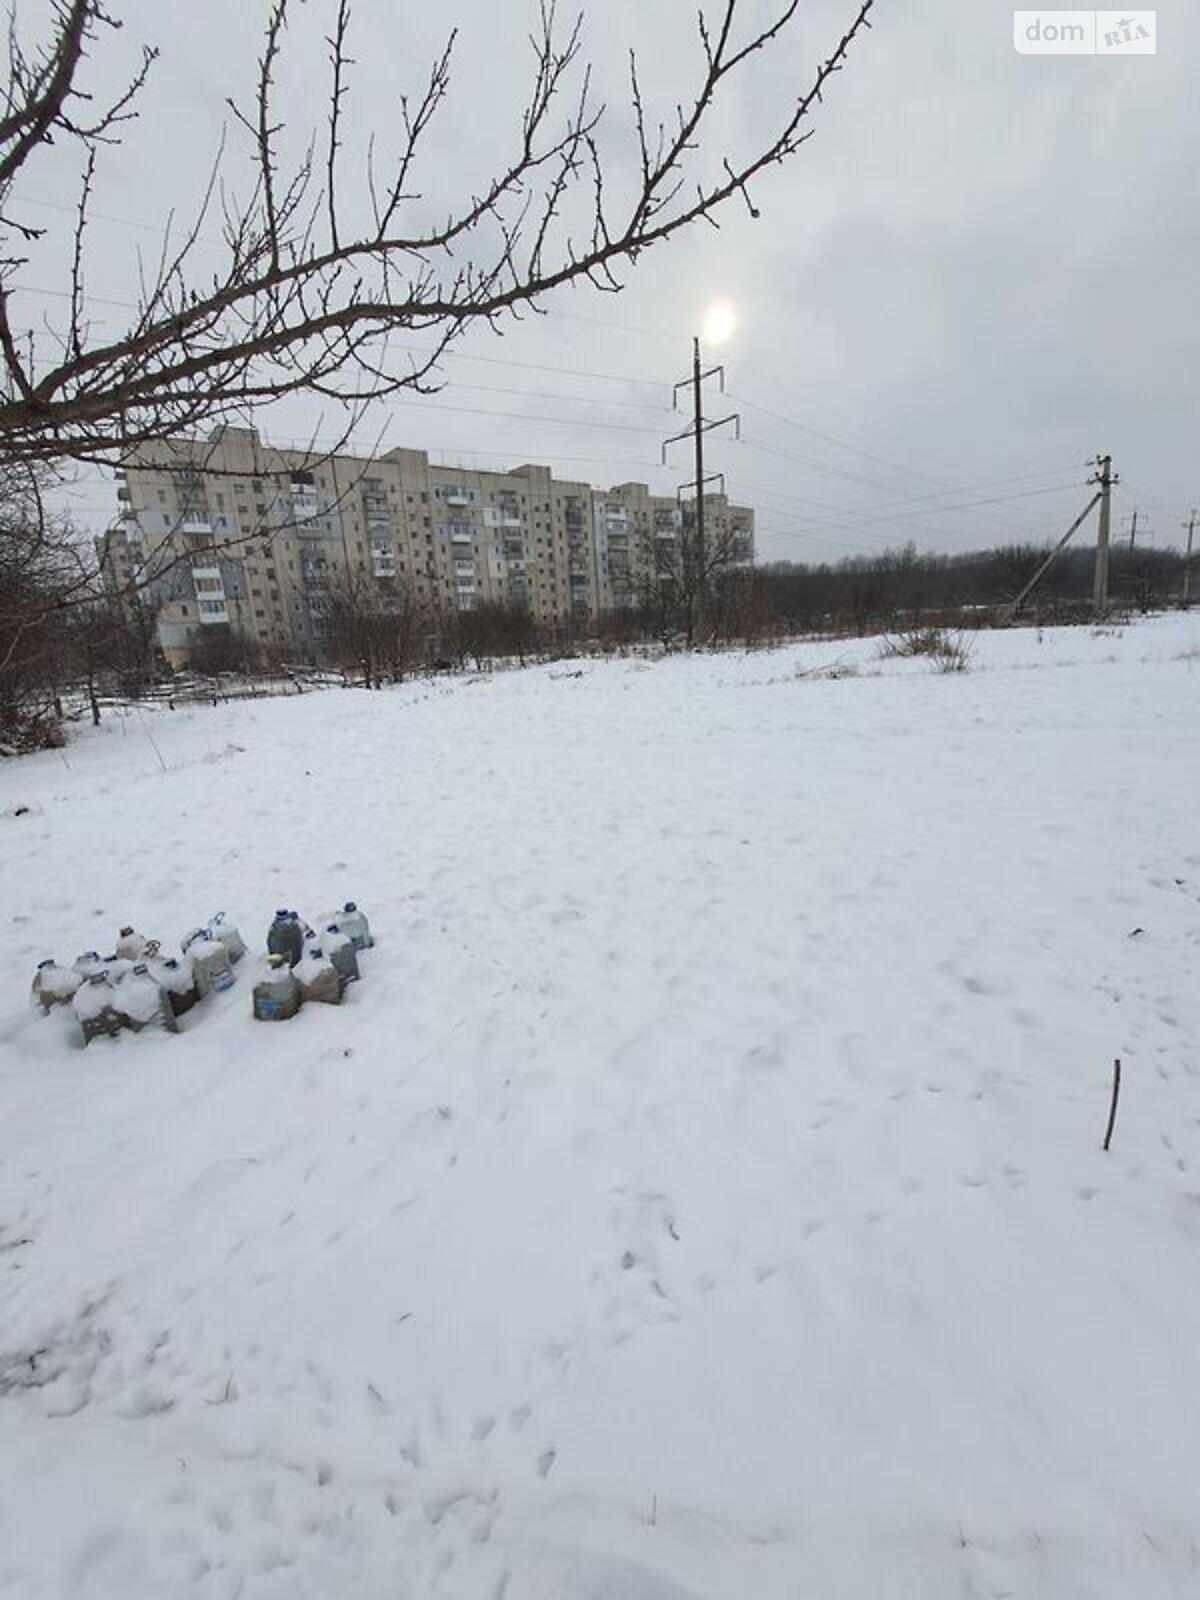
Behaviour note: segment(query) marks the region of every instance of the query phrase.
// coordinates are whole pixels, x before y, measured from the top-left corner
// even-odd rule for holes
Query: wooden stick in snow
[[[1108,1152],[1113,1133],[1119,1097],[1121,1078],[1121,1061],[1117,1057],[1114,1061],[1113,1086],[1109,1118],[1103,1145],[1104,1151]]]

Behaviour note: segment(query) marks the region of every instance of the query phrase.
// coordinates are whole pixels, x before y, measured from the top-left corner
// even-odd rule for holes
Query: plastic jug
[[[339,931],[336,924],[331,924],[320,936],[321,947],[332,962],[342,982],[343,990],[347,983],[359,979],[361,975],[353,941],[349,936]]]
[[[30,993],[33,1001],[48,1012],[55,1006],[69,1003],[83,981],[81,975],[73,968],[60,967],[51,957],[39,962]]]
[[[208,937],[207,930],[199,929],[194,931],[184,943],[184,954],[190,961],[197,994],[201,999],[214,990],[225,990],[233,987],[234,975],[228,954],[223,944]]]
[[[131,927],[126,926],[120,929],[115,951],[117,957],[131,961],[139,961],[145,956],[147,948],[147,939]]]
[[[358,908],[354,901],[346,902],[341,913],[331,920],[335,921],[339,931],[350,937],[357,951],[373,946],[374,941],[371,935],[367,918]]]
[[[114,1037],[122,1031],[125,1024],[114,1003],[114,990],[103,970],[90,975],[73,997],[72,1006],[81,1028],[85,1045],[102,1036]]]
[[[184,963],[173,957],[151,959],[148,964],[151,974],[166,992],[173,1014],[177,1017],[184,1015],[195,1005],[198,996],[190,962]]]
[[[256,1020],[271,1021],[287,1020],[295,1016],[301,1005],[300,985],[284,954],[273,954],[267,957],[265,967],[261,967],[253,989],[252,1014]]]
[[[301,997],[304,1002],[340,1003],[343,991],[343,984],[332,961],[320,945],[310,945],[304,952],[294,971],[299,987]]]
[[[304,936],[295,913],[284,908],[276,911],[275,916],[267,935],[267,948],[269,953],[283,955],[291,967],[295,966],[303,953]]]
[[[80,954],[73,963],[74,970],[80,975],[81,979],[86,979],[94,973],[103,971],[103,963],[99,953],[93,950],[89,950]]]
[[[214,915],[207,928],[209,937],[225,945],[231,964],[239,961],[246,952],[246,947],[236,926],[227,920],[224,912]]]
[[[130,1030],[138,1033],[146,1029],[160,1029],[171,1032],[178,1031],[168,993],[156,980],[146,963],[139,962],[114,986],[114,1006]]]

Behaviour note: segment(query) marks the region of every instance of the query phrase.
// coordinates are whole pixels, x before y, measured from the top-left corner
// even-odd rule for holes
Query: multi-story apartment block
[[[693,528],[695,502],[651,494],[646,484],[629,482],[594,495],[594,539],[601,610],[622,609],[643,601],[658,581],[675,573],[682,538]],[[710,558],[719,557],[723,565],[745,565],[753,560],[754,514],[751,508],[734,505],[722,494],[705,494],[705,544]]]
[[[265,446],[252,428],[222,427],[206,441],[178,441],[129,457],[119,477],[120,521],[107,546],[112,578],[122,586],[138,573],[154,573],[151,589],[163,652],[174,666],[186,663],[196,638],[210,627],[227,627],[261,646],[318,659],[332,602],[346,586],[368,585],[382,605],[404,587],[433,608],[466,610],[486,602],[524,605],[539,622],[587,626],[603,609],[635,603],[656,571],[657,521],[679,515],[675,502],[651,496],[644,485],[628,484],[601,495],[584,483],[556,479],[548,467],[530,463],[502,473],[435,466],[421,450],[394,449],[374,459]],[[752,558],[753,514],[708,498],[709,518],[738,517],[746,531],[744,559]]]

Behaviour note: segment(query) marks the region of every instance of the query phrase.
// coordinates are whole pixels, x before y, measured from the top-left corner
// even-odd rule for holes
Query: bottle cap
[[[282,919],[286,919],[290,914],[287,908],[278,908],[275,913],[276,920]]]
[[[134,974],[140,975],[144,975],[148,974],[148,966],[143,962],[136,962],[132,970]]]
[[[91,985],[96,986],[107,982],[107,973],[99,972],[101,973],[94,973],[89,976],[88,981]]]
[[[124,937],[131,935],[135,930],[130,926],[125,926],[119,929],[119,936]]]
[[[353,913],[357,911],[356,902],[350,901],[345,903],[344,909],[346,913]]]
[[[53,966],[55,963],[53,958],[45,958],[37,963],[38,970]]]

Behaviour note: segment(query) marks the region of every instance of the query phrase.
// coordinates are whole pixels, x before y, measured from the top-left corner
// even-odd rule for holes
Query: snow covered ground
[[[0,1596],[86,1600],[812,1600],[1195,1596],[1200,1579],[1200,619],[1160,618],[1120,632],[983,635],[965,677],[878,657],[874,641],[733,657],[565,667],[128,718],[54,753],[0,767]],[[172,941],[222,907],[258,946],[276,904],[314,915],[349,896],[366,907],[379,942],[343,1007],[310,1007],[286,1025],[252,1023],[247,979],[193,1012],[183,1035],[78,1045],[64,1017],[35,1015],[27,991],[38,958],[110,946],[125,921]],[[1126,1073],[1112,1153],[1101,1152],[1114,1056]],[[858,676],[798,676],[836,660]]]

